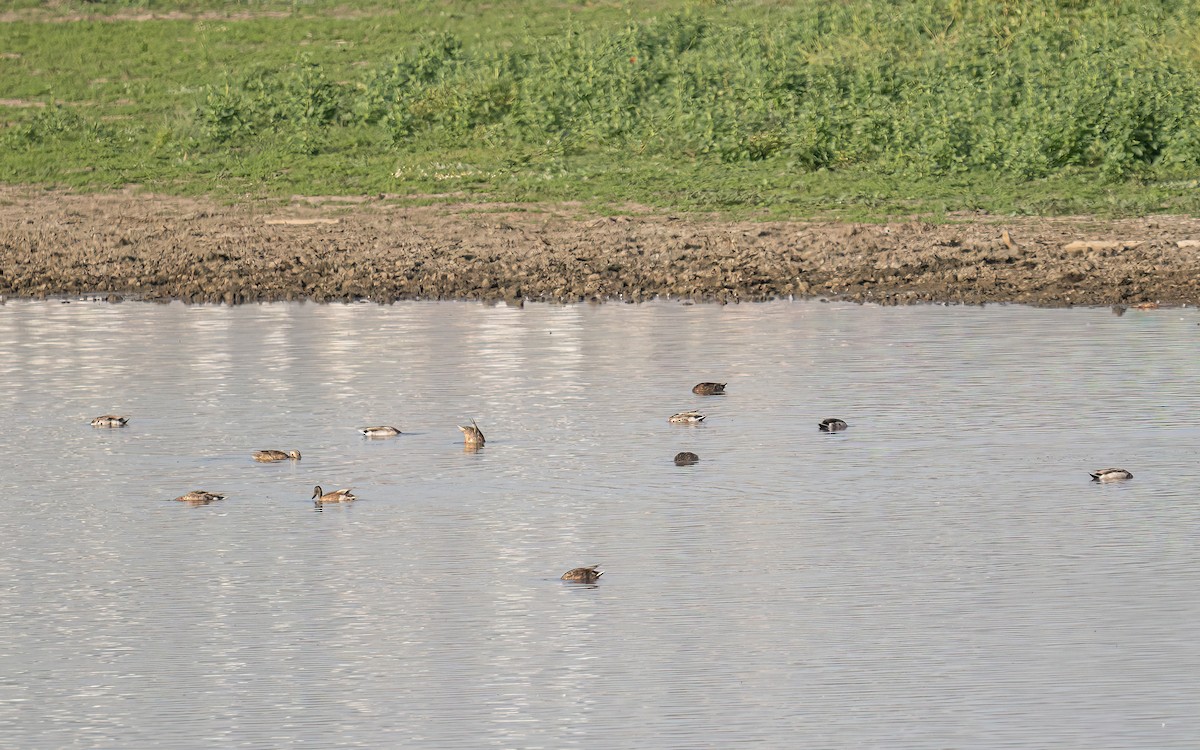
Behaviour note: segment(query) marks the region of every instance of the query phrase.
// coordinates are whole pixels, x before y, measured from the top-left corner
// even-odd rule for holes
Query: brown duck
[[[184,502],[194,506],[205,505],[209,504],[213,502],[225,499],[226,495],[218,493],[214,493],[201,490],[195,490],[174,499],[173,501]]]
[[[598,570],[598,564],[593,566],[583,567],[572,569],[563,574],[560,580],[581,583],[596,583],[603,574],[603,572]]]
[[[473,419],[470,426],[458,426],[464,437],[464,445],[471,447],[482,447],[485,443],[485,438],[482,432]]]
[[[294,450],[287,452],[276,450],[257,450],[252,453],[253,460],[260,462],[275,462],[290,459],[299,461],[302,456],[298,450]]]
[[[91,419],[90,424],[94,427],[122,427],[127,426],[128,418],[115,415],[104,415]]]
[[[314,492],[312,496],[315,504],[319,505],[331,503],[335,503],[352,502],[358,498],[348,489],[340,489],[326,493],[319,485],[314,487]]]

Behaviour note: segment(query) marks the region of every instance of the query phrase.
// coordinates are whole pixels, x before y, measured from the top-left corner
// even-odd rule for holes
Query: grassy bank
[[[778,216],[876,216],[980,209],[1005,213],[1125,215],[1161,211],[1195,213],[1200,206],[1200,4],[1194,1],[980,0],[861,1],[844,3],[725,2],[557,3],[511,0],[485,4],[448,1],[399,3],[101,3],[43,9],[17,2],[0,25],[0,179],[101,189],[136,183],[158,191],[226,197],[390,193],[436,200],[449,195],[502,201],[577,200],[603,207],[633,202],[667,208]],[[137,16],[146,11],[186,13],[147,21]]]

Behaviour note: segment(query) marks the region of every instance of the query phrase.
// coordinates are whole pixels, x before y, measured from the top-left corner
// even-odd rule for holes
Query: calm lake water
[[[1200,732],[1200,316],[1192,309],[1113,314],[1107,309],[880,307],[812,303],[489,307],[463,303],[201,307],[13,301],[0,308],[0,491],[0,748],[881,748],[1197,748]],[[355,488],[359,503],[314,510],[313,485]],[[594,588],[557,581],[563,570],[599,562],[607,573]],[[489,441],[480,453],[465,453],[457,426],[476,418]],[[227,493],[226,501],[199,508],[168,501],[194,488]],[[255,464],[251,450],[300,449],[300,463]],[[1131,482],[1091,483],[1088,470],[1112,465],[1133,471]],[[391,440],[364,440],[355,428],[390,423],[405,433]],[[701,380],[729,381],[727,397],[694,397],[689,388]],[[696,407],[709,416],[700,426],[668,425],[668,415]],[[92,429],[89,418],[111,412],[131,417],[125,429]],[[816,422],[835,415],[851,424],[844,434],[819,434]],[[678,468],[671,458],[686,449],[702,461]]]

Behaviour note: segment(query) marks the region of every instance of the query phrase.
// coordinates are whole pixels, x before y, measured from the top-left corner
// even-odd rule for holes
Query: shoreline
[[[580,216],[580,206],[488,204],[410,206],[385,198],[295,198],[287,205],[224,206],[207,200],[149,195],[130,190],[99,194],[82,194],[22,186],[0,186],[0,298],[89,297],[233,304],[286,300],[390,302],[409,299],[571,302],[607,300],[637,302],[663,298],[719,303],[794,298],[819,298],[884,304],[1009,302],[1043,306],[1160,304],[1167,306],[1200,304],[1200,219],[1167,215],[1118,220],[1078,217],[1031,218],[976,215],[949,217],[957,223],[895,222],[886,224],[726,221],[670,216],[630,207],[628,216]]]

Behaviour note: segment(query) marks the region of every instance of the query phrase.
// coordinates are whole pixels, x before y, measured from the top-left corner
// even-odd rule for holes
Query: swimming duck
[[[699,457],[697,454],[690,452],[679,452],[674,458],[674,463],[679,466],[693,465],[699,461]]]
[[[692,392],[698,395],[724,395],[726,383],[702,382],[693,387]]]
[[[668,420],[669,423],[695,424],[703,421],[707,417],[698,411],[687,411],[671,415]]]
[[[260,462],[274,462],[290,459],[299,461],[301,459],[301,455],[299,451],[295,450],[287,452],[276,450],[257,450],[252,453],[253,460]]]
[[[1096,470],[1090,473],[1091,478],[1095,481],[1103,482],[1118,481],[1129,479],[1133,477],[1132,473],[1126,470],[1117,468],[1105,468]]]
[[[468,446],[481,447],[485,445],[485,438],[482,432],[478,427],[473,419],[470,426],[458,426],[464,437],[464,445]]]
[[[92,427],[125,427],[129,419],[127,418],[115,415],[103,415],[92,419],[90,423]]]
[[[213,502],[225,499],[226,495],[218,493],[214,493],[201,490],[195,490],[174,499],[174,501],[184,502],[194,506],[211,504]]]
[[[847,429],[848,425],[845,421],[837,418],[829,418],[822,420],[819,424],[820,431],[831,432],[839,431]]]
[[[351,502],[358,498],[348,489],[341,489],[325,493],[319,485],[314,487],[314,492],[312,496],[316,504]]]
[[[597,570],[598,564],[593,566],[583,567],[572,569],[568,571],[561,576],[560,580],[582,583],[596,583],[603,574],[602,571]]]
[[[392,426],[375,426],[362,428],[358,430],[363,436],[374,438],[382,438],[395,436],[401,434],[400,430]]]

